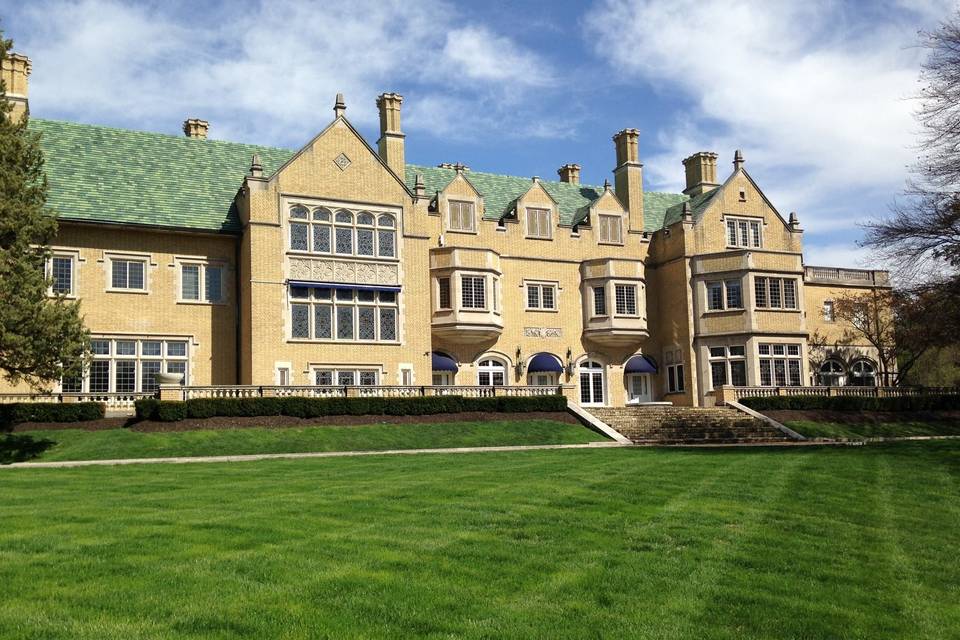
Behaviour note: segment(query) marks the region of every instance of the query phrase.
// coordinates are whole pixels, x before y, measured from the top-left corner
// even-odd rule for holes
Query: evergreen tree
[[[77,375],[88,354],[89,337],[80,314],[79,303],[49,294],[50,286],[45,267],[50,254],[50,244],[57,234],[57,222],[53,212],[46,207],[47,185],[38,135],[28,132],[26,116],[16,123],[10,119],[12,106],[6,98],[6,88],[0,79],[0,368],[4,377],[14,384],[24,381],[34,387],[39,387],[68,375]],[[3,39],[0,32],[0,64],[7,57],[13,41]]]

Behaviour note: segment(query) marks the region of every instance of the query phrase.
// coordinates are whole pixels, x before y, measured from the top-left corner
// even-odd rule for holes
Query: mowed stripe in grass
[[[928,421],[912,421],[907,420],[898,422],[870,423],[859,422],[837,423],[833,422],[791,421],[786,423],[787,426],[808,437],[843,438],[853,439],[883,437],[942,436],[960,436],[960,421],[956,420]]]
[[[16,461],[15,453],[28,446],[24,438],[48,447],[29,461],[95,460],[152,457],[202,456],[339,451],[551,444],[573,444],[609,440],[605,437],[578,424],[538,419],[534,420],[417,424],[384,424],[360,426],[320,426],[296,428],[255,428],[202,430],[175,432],[144,432],[128,429],[116,429],[100,431],[67,430],[23,432],[0,437],[0,461]],[[3,450],[5,442],[8,450],[5,460]]]
[[[0,584],[5,584],[0,612],[0,638],[237,638],[450,637],[567,638],[600,637],[673,638],[951,638],[960,630],[960,567],[954,556],[960,537],[960,442],[939,442],[851,448],[685,450],[615,449],[259,462],[255,463],[48,470],[7,470],[0,479]]]

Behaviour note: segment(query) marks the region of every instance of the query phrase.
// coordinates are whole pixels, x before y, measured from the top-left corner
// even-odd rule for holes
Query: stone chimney
[[[32,69],[30,59],[23,55],[15,53],[8,53],[0,63],[0,72],[5,88],[6,97],[13,107],[9,115],[12,121],[16,122],[20,120],[29,112],[28,103],[28,79]]]
[[[192,138],[204,140],[207,139],[209,124],[207,121],[194,118],[184,120],[183,127],[183,132],[188,138]]]
[[[404,138],[401,128],[401,106],[404,98],[396,93],[383,93],[378,97],[376,102],[380,117],[380,138],[378,142],[379,155],[388,166],[403,180],[405,169]]]
[[[580,184],[580,177],[581,167],[577,164],[566,164],[559,168],[557,172],[562,182],[574,184]]]
[[[683,194],[694,197],[721,185],[717,181],[717,154],[712,152],[697,152],[683,160],[686,177],[686,187]]]
[[[639,139],[639,131],[635,129],[624,129],[617,133],[613,138],[615,145],[617,166],[614,170],[614,187],[617,197],[627,209],[629,214],[629,230],[642,233],[644,222],[642,172],[642,165],[639,161],[638,143]]]

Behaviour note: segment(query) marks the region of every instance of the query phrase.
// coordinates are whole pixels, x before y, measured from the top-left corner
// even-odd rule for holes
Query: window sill
[[[536,308],[526,307],[525,310],[527,312],[551,313],[559,313],[559,309],[553,308]]]
[[[625,246],[625,243],[621,241],[622,242],[604,241],[598,241],[597,244],[603,246],[616,246],[621,247]]]
[[[449,229],[449,228],[445,230],[445,233],[451,233],[471,235],[478,235],[479,231],[475,229],[471,230],[467,230]]]
[[[228,301],[219,301],[215,302],[199,300],[185,300],[181,299],[176,302],[178,304],[196,306],[215,306],[222,307],[229,306]]]
[[[552,236],[548,237],[544,237],[536,236],[525,235],[524,238],[530,240],[552,241],[553,237]]]
[[[760,307],[756,307],[754,311],[763,312],[780,312],[800,314],[801,310],[800,309],[782,308]]]
[[[150,293],[148,290],[138,289],[140,290],[134,289],[110,288],[107,288],[105,293],[137,294],[135,295],[146,295]]]
[[[393,257],[381,256],[383,257],[352,254],[322,253],[299,250],[287,249],[285,253],[289,256],[300,257],[333,259],[345,259],[371,261],[396,262],[400,262],[400,258],[395,256]]]
[[[745,308],[731,308],[729,309],[708,309],[703,312],[704,315],[716,315],[733,314],[745,312]]]
[[[342,345],[372,345],[399,346],[403,343],[399,341],[386,341],[364,340],[350,340],[322,339],[290,338],[285,341],[289,344],[319,344]]]

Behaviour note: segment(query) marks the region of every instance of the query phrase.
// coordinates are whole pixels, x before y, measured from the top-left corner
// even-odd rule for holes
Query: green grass
[[[784,424],[802,434],[809,437],[842,438],[855,439],[879,437],[937,436],[960,436],[960,422],[928,422],[910,421],[883,423],[845,423],[802,421],[791,421]]]
[[[0,470],[0,634],[2,638],[580,638],[735,639],[770,638],[956,638],[960,632],[960,442],[944,441],[858,447],[763,449],[607,449],[254,462],[250,463]]]
[[[128,429],[116,429],[100,431],[67,430],[23,432],[0,438],[0,462],[24,461],[49,461],[189,456],[240,455],[248,454],[491,446],[539,444],[572,444],[606,440],[606,437],[579,425],[546,420],[524,420],[519,421],[462,422],[423,424],[384,424],[361,426],[326,426],[295,428],[257,428],[163,432],[144,432]]]

